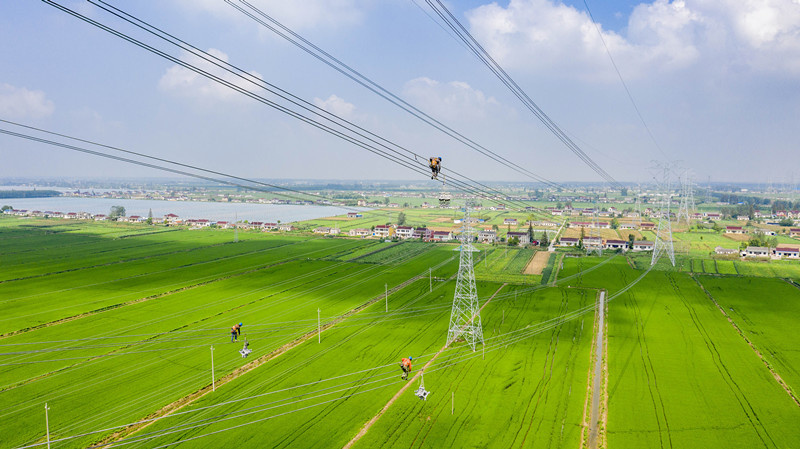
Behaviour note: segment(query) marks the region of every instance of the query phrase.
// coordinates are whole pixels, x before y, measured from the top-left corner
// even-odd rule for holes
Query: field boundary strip
[[[741,329],[730,316],[726,313],[724,309],[716,300],[713,296],[694,275],[691,275],[692,278],[706,295],[714,304],[725,317],[742,339],[747,343],[770,372],[774,378],[795,403],[800,408],[800,399],[797,398],[791,389],[782,378],[773,368],[769,362],[764,358],[762,354],[752,341],[748,339]]]
[[[451,342],[447,342],[434,356],[408,381],[404,385],[387,403],[381,410],[366,423],[362,427],[359,431],[342,449],[349,449],[362,438],[377,421],[389,408],[406,391],[443,352],[448,349]],[[508,283],[503,283],[495,292],[481,307],[478,312],[478,315],[483,309]]]
[[[321,329],[316,329],[300,336],[278,348],[220,378],[215,381],[215,386],[222,386],[274,359],[311,339],[319,334],[385,298],[385,292],[364,303],[321,325]],[[187,406],[214,390],[211,384],[206,386],[184,397],[164,406],[160,409],[142,418],[138,424],[133,424],[110,435],[92,444],[91,447],[97,447],[108,446],[119,440],[135,433],[147,427],[162,418]],[[425,272],[411,278],[388,290],[389,294],[395,293],[416,281],[427,277],[429,273]],[[453,256],[432,268],[438,268],[453,260]]]

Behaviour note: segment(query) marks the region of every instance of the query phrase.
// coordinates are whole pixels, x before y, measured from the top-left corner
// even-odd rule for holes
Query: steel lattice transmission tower
[[[470,214],[470,202],[465,205],[465,213],[460,240],[461,240],[460,253],[460,262],[447,339],[448,346],[457,339],[462,338],[467,342],[474,351],[479,343],[483,343],[483,334],[473,264],[473,252],[477,251],[472,244],[474,236]]]
[[[687,225],[690,225],[691,214],[693,214],[695,210],[695,206],[691,176],[687,168],[681,178],[681,202],[677,216],[677,223],[680,224],[682,218],[685,218]]]
[[[655,264],[661,255],[665,253],[674,267],[675,265],[675,260],[670,219],[670,206],[671,202],[670,181],[669,175],[670,169],[669,163],[665,162],[661,166],[663,172],[661,183],[662,197],[661,206],[659,214],[659,222],[656,234],[651,262],[651,266]]]

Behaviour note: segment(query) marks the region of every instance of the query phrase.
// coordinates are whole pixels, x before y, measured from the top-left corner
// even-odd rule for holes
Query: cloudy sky
[[[515,0],[490,3],[467,0],[447,2],[448,7],[520,86],[593,159],[618,181],[649,182],[653,159],[682,160],[700,181],[800,182],[800,0],[662,0],[640,3],[624,0],[588,1],[598,27],[593,24],[582,0]],[[246,177],[356,179],[423,179],[421,176],[87,24],[43,2],[0,1],[0,118]],[[448,32],[424,0],[249,0],[288,27],[411,104],[474,141],[537,174],[554,181],[600,181],[599,177],[552,135],[497,78]],[[298,49],[221,0],[106,1],[265,81],[421,155],[442,155],[444,165],[475,179],[526,181],[527,177],[485,157],[437,131]],[[155,171],[0,135],[0,177],[110,177],[163,176]],[[198,64],[198,60],[87,2],[63,0],[59,3],[155,46],[173,56]],[[605,50],[607,46],[650,133],[638,115]],[[253,90],[253,85],[223,73],[220,78]],[[2,122],[0,129],[21,130]]]

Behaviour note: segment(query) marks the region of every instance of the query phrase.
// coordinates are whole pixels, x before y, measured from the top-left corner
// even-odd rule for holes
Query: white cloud
[[[602,29],[603,39],[627,78],[638,78],[667,71],[677,72],[701,65],[722,71],[732,68],[760,71],[800,73],[800,0],[658,0],[636,6],[629,19],[626,36]],[[506,9],[494,3],[479,7],[467,13],[472,33],[503,66],[539,73],[556,73],[560,76],[605,81],[613,80],[615,76],[602,42],[588,14],[554,0],[511,0]]]
[[[425,77],[421,77],[406,82],[403,89],[403,95],[408,99],[410,103],[437,119],[452,120],[472,120],[485,118],[489,115],[491,108],[498,106],[498,102],[492,97],[488,97],[482,92],[473,88],[465,82],[455,81],[444,83]]]
[[[160,79],[158,85],[159,89],[177,96],[195,99],[201,102],[212,102],[210,103],[244,101],[248,98],[228,87],[184,67],[176,64],[168,69]],[[251,91],[257,86],[241,78],[223,70],[211,63],[185,51],[181,59],[235,85]],[[228,62],[228,56],[221,51],[213,48],[206,52],[222,61]],[[247,73],[260,79],[261,75],[255,71]]]
[[[54,103],[48,99],[43,91],[35,90],[29,90],[23,87],[17,87],[4,83],[0,85],[0,116],[13,119],[31,118],[36,119],[43,118],[51,115],[55,109]]]
[[[321,108],[338,116],[351,121],[355,117],[354,113],[356,108],[354,104],[350,103],[335,95],[331,95],[328,99],[324,100],[315,97],[313,101],[316,106]]]
[[[320,27],[333,28],[348,27],[362,22],[364,18],[363,5],[369,2],[364,0],[309,0],[297,1],[275,0],[249,0],[248,2],[260,10],[296,30],[309,29]],[[255,23],[233,7],[222,0],[176,0],[184,7],[193,11],[202,11],[210,13],[217,17],[226,17]],[[235,1],[235,3],[244,9],[249,10],[245,5]]]

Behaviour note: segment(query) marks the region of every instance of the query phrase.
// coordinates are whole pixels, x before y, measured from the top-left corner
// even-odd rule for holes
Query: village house
[[[518,223],[516,218],[505,218],[503,224],[506,225],[517,225]]]
[[[622,250],[626,250],[628,242],[624,240],[612,239],[607,239],[605,245],[605,249],[616,250],[620,249]]]
[[[375,225],[373,236],[379,237],[386,238],[394,236],[395,230],[392,225]]]
[[[628,222],[624,222],[619,224],[619,229],[622,230],[632,230],[636,229],[639,225],[635,223]]]
[[[593,249],[602,248],[603,246],[602,238],[594,236],[586,236],[583,240],[584,247],[588,249]]]
[[[565,247],[569,247],[578,246],[579,242],[579,238],[563,237],[559,239],[559,241],[558,246]]]
[[[776,231],[770,229],[762,228],[761,228],[756,230],[756,232],[760,233],[766,236],[775,236],[777,235]]]
[[[512,238],[516,238],[519,240],[519,244],[522,245],[526,245],[530,244],[530,240],[527,232],[508,232],[506,237],[508,241],[512,239]]]
[[[650,241],[634,241],[633,247],[633,251],[652,251],[654,248],[654,242]]]
[[[408,239],[413,237],[413,234],[414,228],[410,226],[397,226],[395,232],[397,236],[398,237],[402,239]]]
[[[710,220],[717,221],[721,220],[722,218],[721,214],[717,213],[708,213],[704,216]]]
[[[715,249],[715,253],[719,255],[723,255],[728,256],[737,255],[739,254],[739,250],[735,249],[723,248],[724,247],[717,246]]]
[[[447,241],[452,240],[452,236],[451,232],[447,231],[434,231],[431,237],[431,240],[436,241]]]
[[[367,237],[372,235],[372,231],[370,229],[362,228],[358,228],[354,229],[349,230],[349,236],[354,237]]]
[[[318,227],[313,229],[313,233],[318,234],[330,234],[331,228],[322,226],[323,227]]]
[[[278,229],[279,227],[278,223],[272,222],[264,222],[262,225],[262,229],[265,231]]]
[[[495,243],[497,240],[497,236],[496,231],[492,230],[481,230],[478,234],[478,241],[484,243]]]
[[[647,230],[651,231],[655,229],[655,224],[651,222],[641,222],[639,226],[641,230]]]
[[[726,235],[727,234],[744,234],[747,232],[740,226],[727,226],[725,230]]]
[[[348,212],[347,214],[347,218],[360,218],[364,216],[360,213],[356,212]]]
[[[795,248],[783,247],[777,247],[775,250],[775,255],[782,258],[796,259],[800,259],[800,249]]]
[[[412,232],[412,238],[417,238],[425,240],[431,240],[433,235],[433,230],[423,227],[419,228],[415,228]]]
[[[296,230],[292,224],[280,224],[278,228],[280,232],[281,231],[288,232]]]
[[[105,221],[109,218],[104,214],[97,214],[93,216],[93,219],[96,221]]]
[[[745,215],[739,215],[736,217],[738,221],[747,221],[749,220],[749,216]]]
[[[800,237],[800,228],[790,228],[790,236],[793,237]]]
[[[770,249],[767,247],[762,247],[748,246],[744,252],[743,256],[750,257],[770,257]]]

